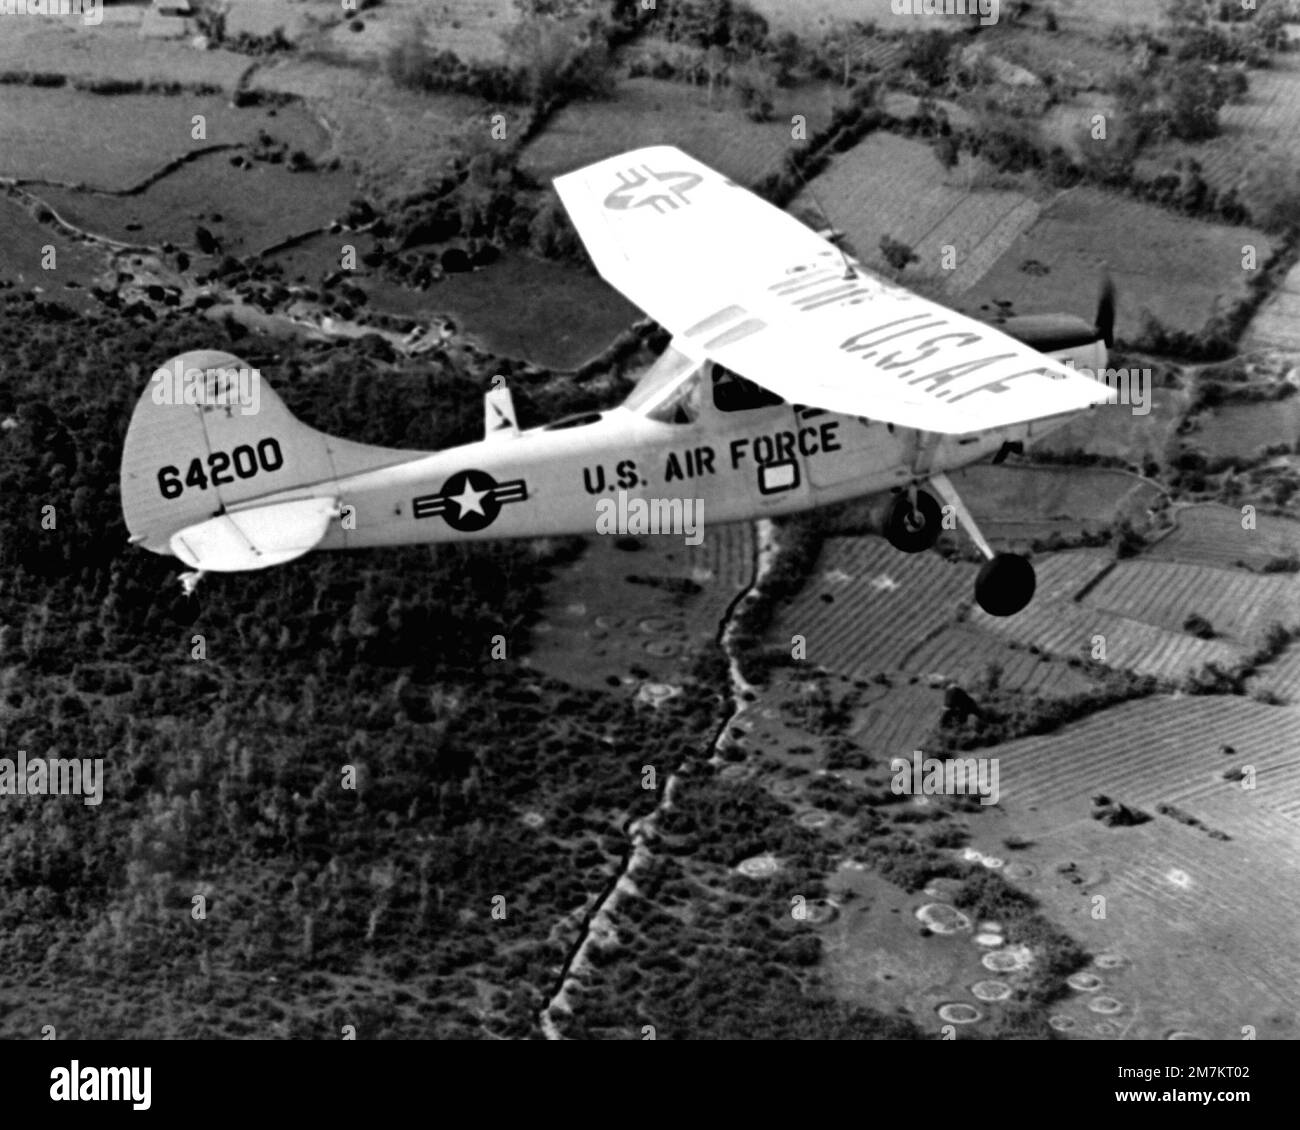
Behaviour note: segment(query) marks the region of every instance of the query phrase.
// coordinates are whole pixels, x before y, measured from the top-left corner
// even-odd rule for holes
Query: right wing
[[[626,153],[556,178],[554,185],[600,274],[674,335],[674,346],[698,360],[710,359],[797,403],[934,432],[962,434],[1078,411],[1111,398],[1108,387],[990,327],[873,276],[857,263],[849,276],[839,250],[795,219],[674,147],[657,146]]]

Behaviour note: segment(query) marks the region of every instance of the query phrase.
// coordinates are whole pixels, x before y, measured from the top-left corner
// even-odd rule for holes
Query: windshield
[[[658,415],[654,410],[665,397],[671,395],[676,385],[692,372],[695,362],[670,346],[664,352],[645,373],[624,403],[624,407],[637,412],[643,412],[648,415]]]

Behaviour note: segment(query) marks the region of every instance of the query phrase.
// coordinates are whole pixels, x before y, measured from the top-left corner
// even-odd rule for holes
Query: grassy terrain
[[[63,218],[75,226],[123,242],[138,242],[146,229],[155,245],[167,242],[194,250],[196,226],[208,226],[228,255],[252,256],[288,237],[325,226],[344,213],[357,188],[350,174],[343,172],[318,172],[306,176],[291,172],[283,165],[254,164],[236,169],[224,153],[201,156],[135,196],[111,196],[54,188],[43,189],[42,198]],[[346,241],[336,236],[336,247]]]
[[[133,187],[174,160],[210,146],[253,145],[262,129],[312,156],[320,154],[327,139],[310,115],[296,108],[233,108],[228,98],[215,95],[181,97],[150,94],[91,96],[69,88],[51,89],[4,85],[0,108],[0,134],[6,141],[0,153],[0,176],[83,184],[99,189],[124,190]],[[193,137],[195,114],[204,117],[204,140]]]
[[[1249,242],[1258,249],[1261,263],[1267,258],[1274,242],[1261,231],[1174,216],[1158,207],[1082,186],[1061,195],[962,298],[964,304],[1002,300],[1013,302],[1016,314],[1060,309],[1089,318],[1095,307],[1099,273],[1107,266],[1124,301],[1119,305],[1116,332],[1122,338],[1137,339],[1145,311],[1169,328],[1198,332],[1220,305],[1245,295],[1249,273],[1242,268],[1242,245]]]
[[[1299,813],[1293,774],[1284,767],[1295,711],[1241,700],[1160,698],[1118,707],[1049,736],[1007,743],[988,751],[1000,759],[1007,822],[1030,846],[1005,856],[1028,865],[1033,875],[1022,882],[1065,920],[1093,953],[1112,953],[1120,959],[1112,970],[1092,969],[1104,982],[1097,993],[1115,997],[1123,1006],[1116,1018],[1131,1038],[1161,1038],[1174,1029],[1193,1030],[1204,1038],[1236,1038],[1242,1024],[1254,1023],[1271,1038],[1295,1038],[1294,1019],[1269,986],[1288,983],[1296,955],[1280,939],[1293,929],[1290,910],[1278,907],[1275,892],[1293,881],[1300,859],[1295,850],[1294,821]],[[1088,818],[1091,794],[1103,793],[1155,816],[1136,828],[1110,828]],[[1258,786],[1250,792],[1220,774],[1243,763],[1256,766]],[[1086,995],[1078,994],[1070,1014],[1091,1024]],[[1107,899],[1105,917],[1088,914],[1096,896]],[[1157,813],[1159,805],[1171,805],[1172,816]],[[1203,826],[1189,825],[1182,817],[1198,818]]]
[[[976,283],[1039,216],[1040,202],[1019,191],[970,188],[969,164],[946,174],[930,146],[921,141],[875,132],[830,164],[793,203],[797,207],[822,208],[864,261],[878,270],[886,266],[879,246],[882,235],[904,242],[920,257],[913,270],[940,280],[945,290],[956,296]],[[946,267],[947,248],[953,248],[953,268]]]
[[[523,152],[521,165],[528,173],[544,181],[622,150],[657,144],[674,144],[742,183],[751,184],[775,169],[792,145],[790,116],[797,113],[805,115],[810,136],[828,120],[836,96],[831,88],[820,87],[805,91],[778,92],[780,100],[772,121],[750,122],[739,111],[729,90],[716,91],[711,106],[706,88],[648,78],[632,78],[621,84],[613,100],[573,103],[561,110]]]
[[[89,289],[107,269],[105,258],[99,251],[83,242],[53,232],[38,222],[17,199],[0,196],[0,243],[6,250],[0,262],[0,279],[22,287],[42,287],[48,296],[73,307],[89,309]],[[54,270],[45,270],[47,248],[54,248]]]
[[[139,34],[142,9],[136,6],[103,5],[104,22],[99,26],[85,26],[80,19],[24,19],[8,21],[0,45],[0,72],[20,72],[35,69],[63,74],[75,82],[126,81],[177,83],[188,85],[210,84],[232,92],[249,63],[247,57],[223,49],[196,51],[186,45],[143,38]]]

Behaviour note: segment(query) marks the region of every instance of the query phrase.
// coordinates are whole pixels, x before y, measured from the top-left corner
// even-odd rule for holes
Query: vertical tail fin
[[[132,542],[157,553],[175,555],[194,568],[217,571],[266,567],[306,553],[324,537],[338,501],[340,477],[409,460],[418,454],[358,444],[330,437],[296,420],[258,372],[230,353],[202,349],[179,355],[156,370],[132,415],[125,440],[120,477],[122,507]]]

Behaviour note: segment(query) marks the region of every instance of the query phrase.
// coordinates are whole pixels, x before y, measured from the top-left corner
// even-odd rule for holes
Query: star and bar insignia
[[[463,532],[474,532],[487,528],[497,517],[503,504],[527,500],[526,480],[516,479],[498,483],[487,473],[473,469],[456,472],[447,479],[438,493],[420,496],[412,499],[412,513],[416,520],[440,515],[451,528]]]
[[[704,179],[699,174],[685,171],[657,172],[644,166],[618,173],[619,187],[607,195],[603,206],[608,209],[621,210],[648,206],[658,213],[675,210],[679,207],[691,203],[686,195]]]

